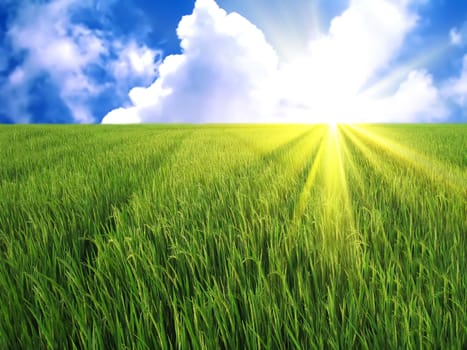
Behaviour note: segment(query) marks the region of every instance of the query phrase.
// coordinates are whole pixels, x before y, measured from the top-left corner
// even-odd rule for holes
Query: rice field
[[[467,124],[450,125],[206,125],[52,126],[0,126],[0,349],[386,349],[466,349],[467,340]]]

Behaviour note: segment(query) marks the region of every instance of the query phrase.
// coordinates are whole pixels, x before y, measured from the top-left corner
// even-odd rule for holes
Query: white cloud
[[[10,83],[12,86],[16,86],[21,85],[25,82],[26,76],[25,72],[24,71],[21,67],[17,68],[8,76],[9,85]]]
[[[451,28],[449,32],[449,37],[451,45],[455,46],[460,47],[460,48],[465,47],[466,43],[467,35],[467,21],[458,26]]]
[[[138,115],[138,111],[136,107],[131,107],[129,108],[118,108],[113,110],[107,114],[103,123],[110,124],[136,124],[142,122]]]
[[[72,113],[74,121],[84,123],[94,122],[97,118],[92,113],[90,109],[91,100],[99,95],[108,85],[97,83],[89,69],[98,67],[116,78],[118,82],[114,89],[128,89],[127,83],[134,84],[135,81],[147,83],[154,79],[157,62],[156,58],[160,53],[134,41],[126,42],[113,40],[109,33],[98,30],[92,30],[82,24],[73,22],[73,14],[93,4],[89,1],[71,0],[53,0],[49,2],[26,2],[22,4],[8,31],[7,36],[15,53],[26,53],[24,62],[11,73],[8,81],[14,86],[1,88],[3,95],[9,94],[13,87],[22,94],[21,103],[15,106],[13,101],[8,108],[8,113],[27,121],[28,112],[29,86],[34,78],[45,74],[58,88],[62,100]]]
[[[461,32],[456,28],[452,28],[449,33],[450,40],[451,44],[455,46],[459,46],[463,44],[462,43],[463,40]]]
[[[363,99],[357,97],[360,91],[369,80],[374,77],[383,69],[387,68],[391,62],[397,55],[403,43],[404,38],[416,24],[417,18],[410,10],[409,3],[383,0],[353,0],[346,11],[332,20],[328,34],[311,42],[307,52],[297,60],[286,65],[281,72],[281,80],[284,87],[284,94],[288,100],[309,108],[310,112],[308,118],[314,121],[321,121],[328,119],[338,120],[351,118],[347,109],[342,107],[349,104],[354,104]]]
[[[270,116],[271,111],[269,89],[277,72],[278,59],[275,51],[266,41],[262,32],[247,20],[236,13],[228,14],[212,0],[197,0],[192,15],[183,17],[177,29],[178,36],[181,40],[182,54],[167,56],[159,68],[159,77],[149,88],[134,88],[129,94],[134,106],[128,109],[129,120],[134,120],[135,112],[141,121],[146,122],[168,121],[175,122],[214,122],[218,121],[231,122],[258,120]],[[124,119],[125,109],[110,112],[104,119],[103,123],[112,123]]]
[[[381,121],[396,122],[436,122],[444,120],[447,116],[449,112],[438,88],[434,85],[432,76],[424,70],[416,70],[409,73],[408,77],[400,86],[394,95],[380,100],[375,100],[373,105],[375,108],[369,110],[366,116],[366,121],[372,121],[372,115],[378,115]]]
[[[212,0],[197,0],[192,14],[181,19],[177,33],[181,40],[182,54],[166,57],[159,68],[159,76],[151,86],[133,88],[129,94],[132,106],[111,111],[104,119],[103,123],[139,122],[242,122],[281,121],[320,122],[332,120],[341,121],[414,121],[439,120],[445,116],[446,111],[431,77],[426,71],[414,71],[409,74],[393,95],[369,98],[361,93],[366,84],[383,70],[388,68],[399,53],[407,34],[416,26],[418,18],[412,6],[421,2],[416,0],[353,0],[346,11],[332,21],[328,34],[312,41],[302,55],[293,61],[279,64],[276,52],[266,41],[262,32],[246,19],[235,13],[228,14]]]
[[[107,53],[105,43],[98,32],[92,31],[82,26],[72,23],[70,19],[72,7],[76,5],[77,1],[67,0],[58,0],[48,3],[25,3],[8,31],[8,35],[15,51],[27,53],[24,63],[10,75],[10,81],[18,83],[18,72],[30,79],[22,79],[22,83],[26,85],[30,83],[31,79],[35,76],[46,73],[60,88],[60,94],[63,101],[70,109],[76,121],[81,122],[91,122],[95,120],[85,106],[76,104],[76,100],[84,100],[90,95],[96,94],[100,88],[85,74],[85,69],[94,62],[98,61],[101,56]],[[25,86],[24,91],[29,90]]]
[[[124,44],[117,41],[114,43],[114,47],[119,52],[118,59],[111,64],[111,69],[114,76],[119,80],[123,79],[125,80],[130,79],[135,76],[145,79],[153,79],[156,75],[162,53],[160,51],[149,49],[148,47],[139,45],[134,41]]]
[[[451,99],[461,107],[465,107],[467,104],[467,53],[463,59],[462,69],[459,76],[451,79],[447,81],[444,87],[443,91],[447,97]]]

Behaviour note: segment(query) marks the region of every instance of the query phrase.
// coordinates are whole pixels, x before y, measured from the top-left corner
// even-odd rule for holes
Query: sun
[[[329,121],[327,124],[329,128],[330,131],[334,133],[336,132],[338,127],[338,123],[334,121]]]

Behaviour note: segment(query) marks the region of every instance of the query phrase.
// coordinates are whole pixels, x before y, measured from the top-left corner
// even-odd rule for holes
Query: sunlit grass
[[[6,126],[0,128],[0,308],[0,348],[229,348],[268,349],[275,348],[332,349],[463,348],[467,343],[466,243],[467,223],[467,127],[463,125],[440,126],[394,125],[282,125],[194,126],[172,125],[134,126]]]
[[[393,157],[400,159],[405,164],[411,166],[422,172],[424,176],[428,177],[436,181],[442,182],[443,185],[448,185],[452,191],[466,191],[467,185],[465,178],[465,169],[450,166],[448,167],[440,161],[433,159],[421,153],[400,144],[382,135],[377,134],[370,129],[359,126],[352,126],[347,128],[349,129],[360,137],[368,140],[374,145],[381,148]]]

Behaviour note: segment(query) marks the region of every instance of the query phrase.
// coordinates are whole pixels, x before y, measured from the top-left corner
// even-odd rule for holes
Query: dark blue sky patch
[[[7,26],[9,11],[5,8],[0,7],[0,40],[4,38],[6,32],[8,27]]]
[[[10,51],[8,46],[7,39],[8,24],[10,20],[12,9],[13,11],[13,6],[6,4],[0,6],[0,57],[0,73],[1,76],[3,70],[4,70],[8,67],[8,63],[10,60],[8,53]]]
[[[112,27],[112,23],[105,12],[100,11],[96,11],[91,8],[81,8],[70,16],[73,23],[78,23],[86,27],[91,30],[104,30]]]
[[[425,22],[430,31],[434,33],[439,33],[439,35],[443,35],[443,33],[448,33],[453,26],[461,26],[467,19],[467,1],[437,0],[432,0],[425,5],[420,7],[419,12],[423,22]]]
[[[59,89],[53,84],[47,76],[43,75],[35,79],[30,88],[30,95],[31,97],[29,107],[30,112],[32,116],[31,123],[72,123],[73,119],[70,111],[61,98]],[[45,95],[48,98],[44,98]]]
[[[99,64],[92,64],[85,67],[84,72],[88,77],[92,77],[92,81],[102,84],[109,83],[109,82],[114,84],[115,80],[113,76],[106,67]]]
[[[5,114],[1,112],[0,113],[0,124],[15,124],[15,120],[9,117]]]
[[[127,37],[135,38],[145,43],[148,47],[162,49],[166,55],[180,52],[179,41],[176,33],[176,29],[182,16],[191,13],[193,9],[194,1],[175,2],[172,0],[152,1],[138,0],[133,1],[129,0],[116,1],[112,6],[110,6],[108,15],[110,19],[116,37]]]

